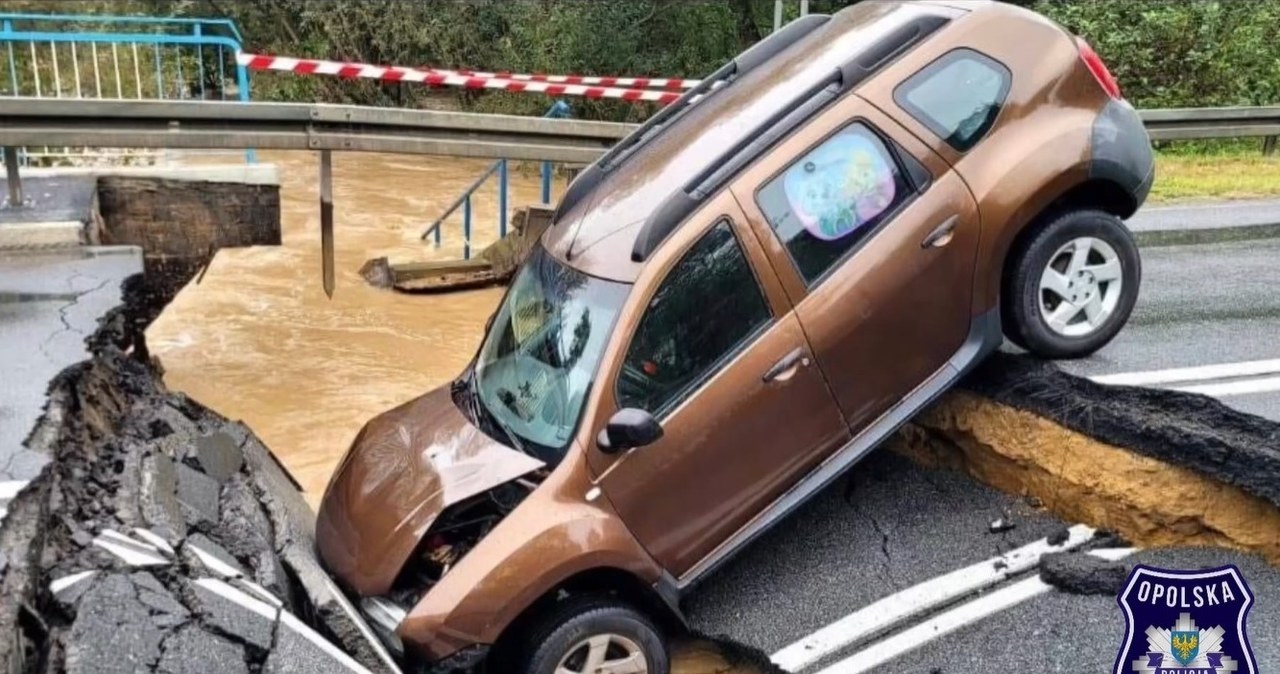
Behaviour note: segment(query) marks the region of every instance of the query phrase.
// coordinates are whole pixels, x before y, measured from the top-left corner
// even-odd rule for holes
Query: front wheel
[[[522,674],[669,674],[668,653],[662,634],[649,618],[625,604],[611,598],[569,597],[547,612],[531,629],[524,649]]]
[[[1133,237],[1120,219],[1103,211],[1082,210],[1063,213],[1038,231],[1020,250],[1010,269],[1011,276],[1006,289],[1004,316],[1015,324],[1007,327],[1017,342],[1036,355],[1051,358],[1077,358],[1092,354],[1112,340],[1128,320],[1137,299],[1141,276],[1141,261]]]

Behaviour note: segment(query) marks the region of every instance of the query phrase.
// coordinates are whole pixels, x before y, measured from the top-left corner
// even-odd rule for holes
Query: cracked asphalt
[[[894,453],[880,450],[772,531],[694,591],[684,606],[695,629],[707,634],[724,634],[770,653],[854,611],[898,591],[962,567],[977,563],[1045,537],[1066,525],[1020,499],[982,485],[955,471],[925,469]],[[1011,530],[991,534],[991,524],[1002,517],[1015,525]]]
[[[34,478],[46,460],[39,454],[22,447],[43,409],[47,384],[60,370],[87,357],[83,341],[96,327],[98,317],[119,303],[121,280],[142,270],[141,249],[129,247],[102,247],[0,254],[0,343],[5,344],[5,355],[0,361],[0,435],[0,482]]]

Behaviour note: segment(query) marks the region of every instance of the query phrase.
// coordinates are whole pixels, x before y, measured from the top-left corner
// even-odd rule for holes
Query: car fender
[[[585,462],[582,452],[574,450],[556,471],[452,568],[413,608],[397,632],[407,646],[414,646],[438,660],[470,645],[494,643],[505,629],[537,600],[580,572],[602,568],[622,570],[652,587],[663,573],[614,512],[603,495],[590,502],[585,496],[593,486],[587,481],[585,467],[563,464]]]

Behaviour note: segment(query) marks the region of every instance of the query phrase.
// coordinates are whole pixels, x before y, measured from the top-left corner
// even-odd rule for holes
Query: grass
[[[1184,152],[1174,149],[1158,151],[1156,157],[1156,180],[1150,196],[1151,202],[1166,202],[1197,199],[1242,199],[1280,196],[1280,155],[1263,157],[1256,144],[1250,147],[1226,148],[1219,152]]]

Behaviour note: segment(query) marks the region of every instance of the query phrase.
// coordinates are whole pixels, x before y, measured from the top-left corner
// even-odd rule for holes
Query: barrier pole
[[[545,204],[549,204],[551,199],[551,195],[553,164],[549,161],[543,161],[541,165],[541,202]]]
[[[2,151],[6,169],[9,198],[9,207],[14,208],[22,207],[24,201],[19,172],[18,157],[17,149],[13,147],[5,147]]]
[[[499,192],[499,232],[500,238],[505,237],[507,233],[508,219],[508,163],[506,159],[502,159],[498,170]]]
[[[471,197],[469,193],[464,201],[463,210],[464,260],[469,260],[471,245],[470,241],[471,231],[472,209]]]
[[[334,288],[334,230],[332,192],[332,175],[331,150],[326,149],[321,151],[320,158],[320,205],[321,227],[322,265],[322,277],[324,290],[327,296],[332,299]]]

